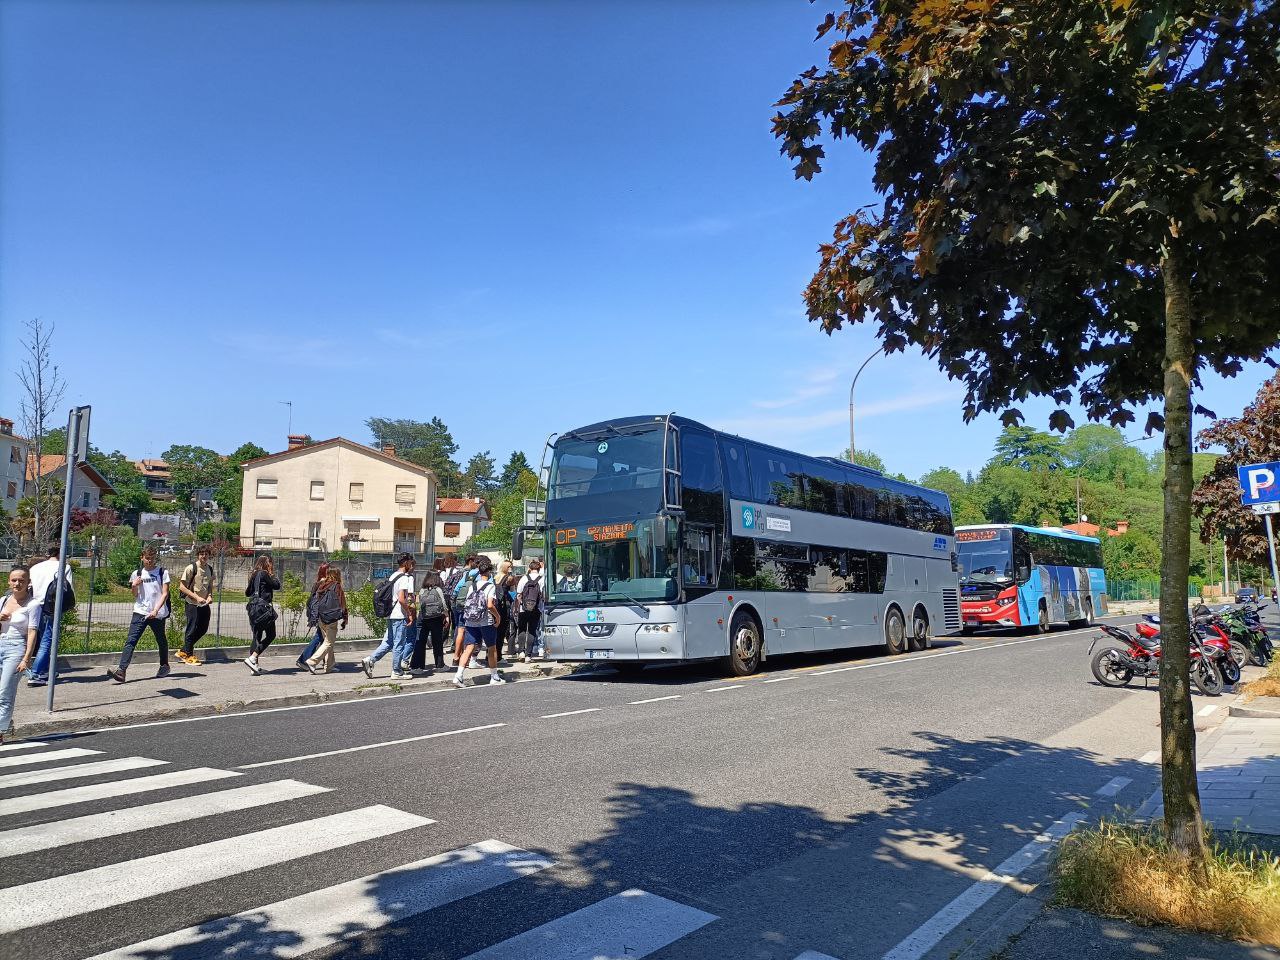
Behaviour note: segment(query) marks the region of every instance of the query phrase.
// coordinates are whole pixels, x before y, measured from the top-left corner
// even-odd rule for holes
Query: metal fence
[[[1133,601],[1158,600],[1161,594],[1160,583],[1157,579],[1129,581],[1108,578],[1107,582],[1109,598],[1113,601]],[[1200,599],[1202,589],[1199,584],[1192,582],[1187,585],[1187,599]]]

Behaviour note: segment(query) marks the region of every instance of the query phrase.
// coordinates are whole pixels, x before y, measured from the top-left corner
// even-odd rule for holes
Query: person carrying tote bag
[[[260,675],[261,669],[259,662],[259,655],[267,649],[276,637],[276,620],[278,615],[273,605],[274,591],[281,589],[281,582],[275,577],[272,559],[265,554],[258,558],[246,588],[246,595],[250,598],[246,606],[253,637],[250,654],[244,662],[254,675]]]

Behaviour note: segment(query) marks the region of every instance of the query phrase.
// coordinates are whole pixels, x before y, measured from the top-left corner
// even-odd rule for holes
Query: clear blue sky
[[[94,404],[93,441],[141,458],[183,441],[228,451],[247,440],[282,450],[290,399],[295,430],[367,441],[365,417],[444,418],[467,454],[487,447],[500,461],[519,447],[536,463],[545,434],[607,417],[669,410],[810,453],[835,454],[847,444],[847,378],[876,344],[869,328],[827,337],[805,320],[800,294],[835,219],[872,198],[869,159],[846,142],[814,183],[795,182],[769,131],[774,100],[823,51],[811,41],[819,12],[805,2],[594,3],[6,2],[0,6],[0,413],[16,414],[20,323],[38,315],[53,324],[70,402]],[[939,464],[977,470],[1000,427],[992,415],[963,426],[958,387],[917,355],[874,359],[859,383],[859,443],[913,478]],[[1222,415],[1239,414],[1268,372],[1254,365],[1235,381],[1210,380],[1199,400]],[[1027,405],[1032,424],[1044,427],[1049,404]]]

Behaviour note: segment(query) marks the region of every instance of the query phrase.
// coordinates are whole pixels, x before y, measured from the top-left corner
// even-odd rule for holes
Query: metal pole
[[[1265,522],[1273,584],[1276,588],[1280,593],[1280,574],[1277,570],[1277,561],[1275,543],[1273,532],[1271,514],[1265,515]]]
[[[58,568],[56,575],[56,589],[50,655],[50,668],[47,701],[47,711],[53,713],[57,675],[57,662],[66,578],[66,573],[69,569],[68,553],[69,549],[70,514],[82,419],[88,407],[74,407],[69,416],[67,434],[66,480],[65,484]]]
[[[225,544],[219,552],[219,568],[217,576],[218,593],[215,631],[216,645],[220,648],[222,644],[220,628],[221,618],[222,597],[224,573],[225,569]]]
[[[90,558],[91,562],[90,573],[90,585],[87,615],[84,652],[89,653],[91,637],[93,607],[95,587],[98,545],[95,533],[91,538]]]
[[[1224,572],[1223,589],[1224,595],[1230,594],[1230,586],[1229,571],[1227,553],[1227,545],[1226,534],[1224,530],[1223,535],[1223,574]]]
[[[852,463],[856,451],[855,438],[855,413],[854,390],[860,374],[870,361],[883,352],[885,347],[881,346],[865,359],[856,372],[851,383],[849,398],[849,429],[850,439],[849,458]]]

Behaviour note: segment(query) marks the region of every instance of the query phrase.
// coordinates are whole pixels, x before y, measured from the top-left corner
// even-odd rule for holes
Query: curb
[[[1234,717],[1260,719],[1280,719],[1280,708],[1248,706],[1243,703],[1239,705],[1234,704],[1229,707],[1229,716]]]
[[[100,730],[163,721],[248,713],[264,710],[327,703],[333,703],[427,692],[434,687],[443,690],[453,687],[447,680],[407,686],[394,682],[335,692],[313,691],[303,694],[238,701],[229,701],[116,716],[93,716],[42,721],[22,724],[20,731],[21,738],[26,738]],[[580,665],[568,663],[535,664],[513,682],[567,675],[573,672]]]
[[[109,666],[119,662],[121,650],[89,653],[58,654],[59,671],[90,666]],[[205,663],[231,663],[239,661],[249,654],[250,647],[247,643],[242,646],[196,646],[196,652]],[[381,642],[381,638],[338,640],[335,644],[335,653],[342,651],[353,653],[372,651]],[[277,640],[267,649],[266,656],[273,657],[291,653],[296,657],[307,644],[307,640]],[[158,663],[159,652],[153,649],[135,651],[133,663]],[[182,648],[181,637],[169,645],[170,654]]]

